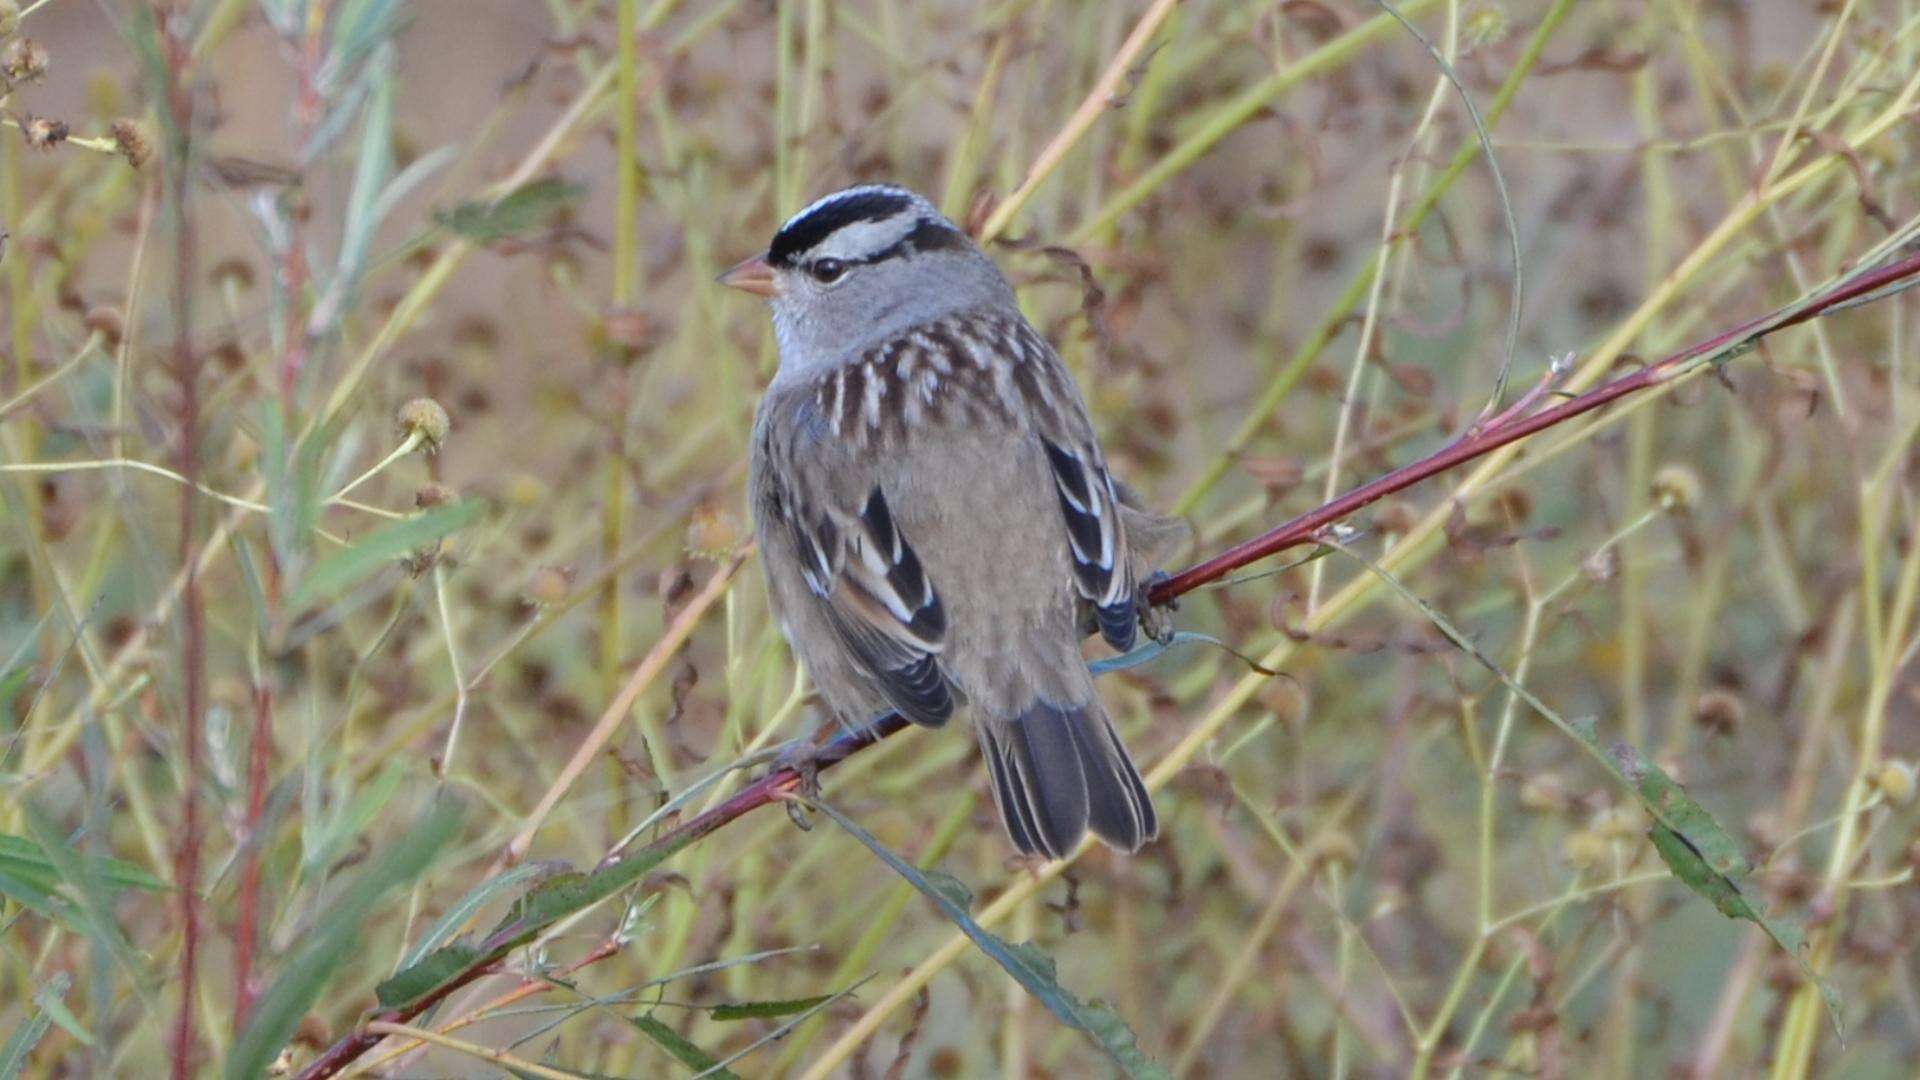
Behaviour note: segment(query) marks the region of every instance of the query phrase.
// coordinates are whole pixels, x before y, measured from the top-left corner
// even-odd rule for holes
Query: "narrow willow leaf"
[[[446,946],[429,953],[388,980],[389,984],[402,981],[415,1001],[444,985],[459,981],[478,968],[491,964],[557,921],[593,905],[625,889],[695,838],[687,834],[675,845],[646,851],[589,874],[569,872],[549,878],[515,901],[505,918],[478,944]]]
[[[86,935],[137,981],[142,980],[144,968],[140,957],[127,940],[113,916],[112,895],[79,852],[72,848],[54,825],[32,801],[26,803],[26,817],[29,829],[62,883],[71,888]]]
[[[520,865],[484,881],[472,888],[450,907],[421,937],[403,957],[399,967],[404,969],[416,963],[454,936],[475,912],[506,891],[538,877],[553,873],[553,863],[534,862]]]
[[[266,990],[229,1052],[224,1073],[233,1080],[241,1080],[264,1075],[338,967],[356,953],[360,925],[383,895],[416,879],[455,837],[463,809],[454,799],[438,797],[421,819],[329,902],[322,917],[279,966],[280,974]]]
[[[32,999],[44,1012],[49,1019],[82,1045],[90,1047],[96,1044],[93,1036],[66,1006],[64,999],[70,987],[70,978],[66,972],[56,972],[54,976],[33,992]]]
[[[36,1011],[25,1018],[10,1035],[4,1045],[0,1045],[0,1080],[15,1080],[22,1074],[30,1053],[52,1026],[52,1019],[43,1011]]]
[[[429,510],[417,515],[381,526],[346,548],[335,551],[318,560],[296,588],[291,603],[297,608],[320,599],[336,595],[379,569],[439,540],[476,520],[484,510],[483,504],[476,500],[469,500]]]
[[[629,1023],[684,1065],[702,1075],[737,1080],[735,1074],[719,1066],[717,1060],[661,1022],[648,1015],[638,1015],[628,1018]]]
[[[709,1009],[709,1016],[716,1021],[731,1021],[744,1019],[780,1017],[807,1011],[833,999],[834,995],[823,995],[814,997],[730,1004],[714,1006]]]
[[[57,920],[72,930],[85,932],[84,918],[66,899],[35,880],[14,875],[0,868],[0,897],[5,897],[44,917]]]
[[[466,202],[435,215],[436,222],[476,243],[485,244],[510,237],[541,225],[558,210],[580,199],[586,191],[582,185],[551,177],[530,181],[494,202],[478,201]]]
[[[425,959],[409,966],[376,987],[376,998],[383,1009],[400,1009],[426,997],[452,977],[470,968],[481,956],[480,951],[471,946],[455,943],[431,952]]]
[[[1173,646],[1191,643],[1211,644],[1232,651],[1226,644],[1213,636],[1191,631],[1180,631],[1173,634],[1164,642],[1151,640],[1125,653],[1090,662],[1087,667],[1096,676],[1129,669],[1156,659]]]
[[[1011,944],[981,927],[959,900],[971,898],[963,887],[956,892],[957,880],[946,874],[939,884],[880,843],[875,837],[830,806],[816,801],[810,804],[833,820],[926,897],[976,945],[1067,1026],[1084,1032],[1130,1077],[1166,1078],[1171,1076],[1138,1048],[1137,1039],[1125,1022],[1103,1004],[1082,1002],[1057,982],[1053,960],[1031,943]]]
[[[0,870],[50,889],[59,880],[53,861],[39,844],[27,838],[0,833]],[[130,887],[153,892],[163,891],[169,887],[166,883],[137,865],[117,859],[84,855],[85,862],[106,886],[116,888]]]

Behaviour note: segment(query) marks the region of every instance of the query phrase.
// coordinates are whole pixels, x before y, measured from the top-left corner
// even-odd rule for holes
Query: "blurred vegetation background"
[[[762,310],[710,282],[809,198],[853,180],[901,181],[981,231],[1080,380],[1119,475],[1196,523],[1198,559],[1441,445],[1482,414],[1518,319],[1509,402],[1565,356],[1572,391],[1791,302],[1913,236],[1920,199],[1920,7],[1909,0],[1399,0],[1424,44],[1373,2],[767,0],[0,0],[0,925],[0,1076],[296,1072],[363,1023],[394,972],[534,909],[514,898],[719,802],[753,775],[726,766],[804,734],[815,720],[744,546],[744,440],[774,354]],[[1052,958],[1062,987],[1109,1003],[1153,1062],[1179,1075],[1908,1076],[1920,1051],[1914,759],[1920,710],[1920,379],[1907,296],[1774,336],[1759,349],[1400,494],[1360,514],[1352,550],[1394,575],[1503,670],[1490,674],[1372,572],[1343,554],[1259,571],[1184,599],[1176,617],[1280,673],[1194,643],[1102,680],[1107,702],[1158,791],[1163,838],[1132,859],[1096,847],[1046,868],[1011,861],[968,734],[910,730],[825,775],[823,798],[900,857],[967,882],[979,922]],[[751,813],[592,902],[547,888],[551,917],[476,978],[353,1060],[376,1075],[523,1075],[1072,1076],[1113,1068],[842,827],[800,809]],[[1743,894],[1809,940],[1790,952],[1671,878],[1636,799],[1512,688],[1680,779],[1754,865]],[[1448,70],[1491,130],[1509,213]],[[1840,1040],[1812,975],[1837,994]]]

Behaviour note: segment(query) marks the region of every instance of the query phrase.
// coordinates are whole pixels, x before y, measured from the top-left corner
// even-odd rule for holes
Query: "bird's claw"
[[[1144,582],[1137,586],[1135,606],[1141,628],[1148,638],[1162,645],[1170,644],[1175,632],[1173,613],[1179,606],[1176,598],[1157,605],[1149,601],[1149,597],[1155,586],[1169,577],[1164,571],[1156,571]]]

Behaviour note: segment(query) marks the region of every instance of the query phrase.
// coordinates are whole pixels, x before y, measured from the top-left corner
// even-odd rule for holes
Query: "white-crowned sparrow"
[[[1026,320],[995,264],[926,200],[897,186],[862,185],[827,195],[786,221],[765,252],[728,270],[719,281],[769,299],[780,365],[760,405],[752,438],[749,495],[773,612],[828,706],[844,724],[859,724],[891,709],[920,724],[938,727],[961,705],[970,705],[1006,831],[1020,851],[1060,857],[1074,848],[1088,828],[1112,846],[1133,852],[1158,832],[1149,793],[1101,706],[1078,642],[1096,628],[1117,650],[1131,647],[1144,605],[1140,584],[1184,527],[1139,509],[1137,498],[1110,477],[1081,397],[1053,348]]]

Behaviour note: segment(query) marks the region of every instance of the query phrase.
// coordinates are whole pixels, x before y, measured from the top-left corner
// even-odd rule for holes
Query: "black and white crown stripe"
[[[791,268],[830,258],[848,265],[870,264],[906,253],[967,246],[968,240],[929,203],[909,191],[885,185],[864,185],[831,194],[809,205],[782,224],[769,247],[766,261],[777,268]]]

